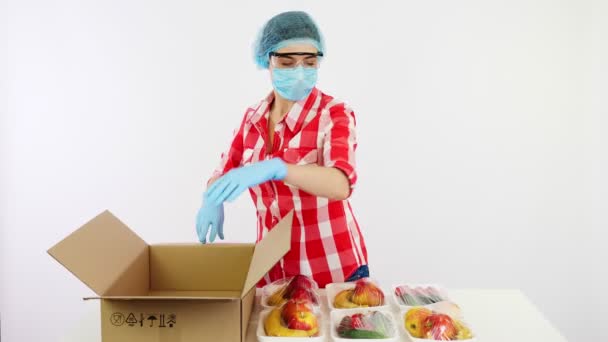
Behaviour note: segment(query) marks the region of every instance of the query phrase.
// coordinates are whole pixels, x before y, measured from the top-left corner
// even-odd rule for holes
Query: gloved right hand
[[[204,198],[209,204],[219,205],[226,201],[233,201],[242,193],[249,188],[271,180],[283,180],[286,176],[288,171],[286,163],[281,158],[275,158],[259,162],[245,166],[231,169],[230,171],[213,183],[205,193]]]
[[[206,243],[207,234],[209,233],[209,242],[213,243],[217,235],[223,240],[224,238],[223,230],[224,216],[224,211],[223,204],[218,205],[214,205],[205,201],[197,213],[196,222],[196,227],[199,241],[204,244]]]

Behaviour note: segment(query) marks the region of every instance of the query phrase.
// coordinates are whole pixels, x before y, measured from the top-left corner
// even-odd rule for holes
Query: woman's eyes
[[[316,67],[317,65],[317,59],[310,58],[301,60],[300,61],[290,58],[279,58],[277,62],[278,66],[282,68],[291,68],[301,64],[302,66],[309,67]]]

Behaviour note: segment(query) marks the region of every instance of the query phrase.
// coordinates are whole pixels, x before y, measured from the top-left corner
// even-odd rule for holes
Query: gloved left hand
[[[217,235],[223,240],[224,238],[223,230],[224,216],[224,210],[223,205],[214,205],[204,202],[197,214],[196,221],[196,228],[199,240],[201,243],[205,244],[207,240],[207,235],[210,228],[209,242],[213,243]]]
[[[215,182],[211,186],[206,192],[204,196],[207,202],[214,205],[219,205],[226,201],[232,201],[237,198],[240,194],[250,187],[255,186],[270,180],[283,180],[287,174],[287,165],[279,158],[273,158],[273,159],[256,163],[246,166],[233,169]]]

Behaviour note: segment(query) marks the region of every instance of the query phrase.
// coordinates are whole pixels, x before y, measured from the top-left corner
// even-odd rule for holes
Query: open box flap
[[[150,246],[150,291],[166,290],[181,291],[237,291],[236,297],[240,299],[240,293],[250,266],[255,247],[254,243],[224,243],[204,244],[198,243],[172,243],[154,244]]]
[[[48,250],[48,253],[98,295],[145,295],[149,289],[148,244],[111,213],[106,210],[88,222],[64,239]]]
[[[268,232],[260,242],[256,245],[247,276],[240,297],[244,297],[271,268],[290,250],[291,244],[291,237],[293,218],[293,211],[290,211],[286,216],[281,219],[277,225]]]
[[[82,298],[85,300],[97,300],[101,299],[110,300],[148,300],[152,301],[157,300],[185,300],[208,301],[229,301],[240,300],[240,291],[182,291],[168,290],[166,291],[150,291],[145,295],[119,296],[108,295],[104,296],[94,296]]]

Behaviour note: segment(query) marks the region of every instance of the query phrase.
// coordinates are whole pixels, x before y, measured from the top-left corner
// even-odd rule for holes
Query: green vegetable
[[[365,314],[358,314],[343,317],[337,329],[338,335],[343,338],[354,339],[382,339],[389,338],[392,333],[393,329],[391,322],[385,315],[377,311],[373,311]]]
[[[339,331],[339,333],[340,337],[354,339],[380,339],[387,338],[387,336],[382,333],[376,331],[364,330],[348,329],[350,330],[345,330]]]

